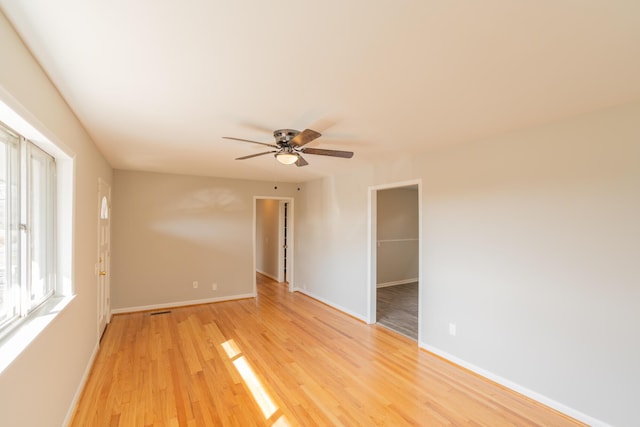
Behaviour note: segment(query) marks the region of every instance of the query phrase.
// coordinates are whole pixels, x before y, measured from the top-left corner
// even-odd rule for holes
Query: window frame
[[[13,314],[0,324],[0,339],[8,335],[58,295],[56,250],[57,196],[56,158],[5,124],[0,121],[0,132],[4,132],[15,139],[15,157],[7,156],[5,163],[9,180],[6,184],[5,209],[7,220],[4,233],[5,241],[5,248],[12,246],[10,235],[16,238],[15,254],[10,249],[4,253],[6,286],[11,289],[13,304]],[[43,290],[35,299],[34,269],[43,272],[42,286]],[[34,252],[38,248],[37,263]],[[41,179],[34,184],[35,176]],[[6,152],[10,152],[10,148],[5,148]]]
[[[14,188],[13,185],[19,186],[20,179],[12,175],[20,172],[18,166],[19,160],[20,136],[9,128],[0,122],[0,131],[4,133],[8,136],[6,143],[2,142],[5,155],[6,173],[2,178],[6,180],[4,184],[4,221],[5,219],[4,231],[5,247],[10,246],[13,239],[16,239],[16,243],[18,247],[15,254],[9,250],[5,251],[3,258],[4,264],[4,281],[5,293],[8,294],[13,301],[12,307],[14,312],[4,320],[0,321],[0,336],[3,336],[5,330],[10,330],[12,325],[20,320],[22,314],[19,294],[20,290],[18,286],[20,272],[16,271],[17,277],[13,276],[14,261],[11,260],[14,255],[19,259],[19,241],[21,237],[17,229],[19,221],[19,209],[11,209],[14,204],[19,206],[20,202],[20,187]],[[19,265],[19,260],[15,260],[15,264]]]

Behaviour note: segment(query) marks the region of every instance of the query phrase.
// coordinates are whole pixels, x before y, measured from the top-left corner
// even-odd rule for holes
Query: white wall
[[[112,309],[121,311],[148,307],[198,302],[252,295],[255,276],[253,264],[253,222],[254,196],[295,196],[297,185],[288,184],[116,170],[114,174],[112,229]],[[199,288],[195,289],[191,284],[198,280]],[[217,283],[217,291],[212,290],[212,283]]]
[[[640,254],[640,104],[632,104],[416,157],[391,159],[362,171],[303,184],[298,204],[297,236],[305,236],[296,247],[296,276],[305,291],[362,318],[366,318],[367,282],[367,187],[422,178],[423,185],[423,253],[421,257],[425,283],[420,344],[450,356],[534,392],[590,422],[599,420],[626,427],[637,423],[636,401],[640,390]],[[457,323],[457,337],[448,336],[448,322]]]
[[[0,12],[0,53],[2,60],[0,71],[0,99],[53,142],[64,144],[75,160],[75,192],[73,204],[73,237],[72,276],[76,297],[19,356],[0,376],[0,426],[61,426],[70,410],[97,344],[97,300],[94,267],[97,260],[97,225],[98,205],[97,184],[99,176],[110,183],[112,171],[76,118],[16,34],[4,16]]]
[[[295,233],[295,268],[296,288],[320,300],[328,303],[360,319],[366,319],[367,303],[366,297],[367,285],[367,235],[368,223],[367,218],[368,200],[367,187],[374,177],[367,171],[363,170],[339,177],[331,177],[302,184],[296,203]]]
[[[280,249],[279,242],[279,231],[280,201],[272,199],[256,199],[256,270],[278,281],[279,274],[278,253]]]
[[[367,308],[367,188],[373,185],[416,179],[423,180],[423,263],[425,286],[420,342],[500,376],[594,418],[623,427],[637,423],[636,401],[640,391],[640,316],[638,308],[640,297],[640,104],[634,104],[417,157],[392,159],[346,175],[306,183],[296,195],[296,282],[303,290],[364,319]],[[66,417],[97,344],[96,311],[97,177],[111,181],[111,169],[4,17],[0,13],[0,96],[46,135],[65,144],[75,155],[75,174],[73,278],[77,297],[0,376],[0,426],[60,426]],[[130,183],[153,189],[153,197],[142,192],[127,195],[122,183],[114,183],[114,215],[120,215],[113,248],[122,248],[126,221],[133,220],[128,229],[147,233],[140,242],[128,240],[135,248],[147,250],[131,259],[113,259],[114,308],[206,297],[192,292],[191,280],[220,280],[219,296],[247,293],[251,272],[251,204],[253,195],[280,195],[263,183],[230,183],[230,190],[216,182],[192,178],[156,177],[145,184],[145,176],[131,178]],[[157,205],[160,211],[142,206],[138,198],[155,204],[171,195],[180,200]],[[230,245],[229,234],[215,225],[219,222],[237,231],[237,242]],[[449,321],[457,323],[458,335],[454,338],[446,334]],[[238,271],[232,277],[220,260],[229,260]],[[203,266],[203,259],[215,266],[191,271],[192,263]],[[161,277],[153,271],[158,266],[171,277]],[[135,209],[122,205],[123,200],[135,203]],[[196,196],[204,189],[204,203]],[[152,216],[141,219],[139,210]],[[236,255],[231,261],[226,250]]]
[[[418,198],[417,186],[378,190],[376,195],[377,203],[377,250],[376,274],[378,287],[418,281],[419,265],[419,250],[418,239],[419,235]]]

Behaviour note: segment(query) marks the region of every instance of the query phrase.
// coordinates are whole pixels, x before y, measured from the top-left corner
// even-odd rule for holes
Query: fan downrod
[[[301,132],[293,129],[278,129],[273,132],[273,135],[278,145],[289,145],[291,140]]]

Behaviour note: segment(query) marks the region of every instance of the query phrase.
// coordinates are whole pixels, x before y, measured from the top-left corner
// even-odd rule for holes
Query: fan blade
[[[308,163],[303,157],[298,154],[298,159],[295,164],[296,164],[297,167],[300,167],[308,165]]]
[[[261,153],[249,155],[237,158],[234,160],[242,160],[251,158],[264,155],[267,154],[276,153],[277,151],[275,150],[273,151],[263,152]]]
[[[347,151],[334,150],[324,149],[309,148],[305,148],[300,151],[306,154],[320,155],[336,157],[345,158],[352,158],[354,154],[353,152]]]
[[[274,148],[279,148],[277,145],[273,144],[264,143],[250,140],[232,137],[221,137],[224,139],[234,140],[243,142],[247,142],[257,144]]]
[[[322,135],[318,132],[310,129],[305,129],[293,138],[291,140],[289,144],[296,147],[300,147],[320,137]]]

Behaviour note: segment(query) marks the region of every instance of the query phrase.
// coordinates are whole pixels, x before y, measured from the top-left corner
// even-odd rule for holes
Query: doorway
[[[111,186],[100,178],[98,184],[98,244],[97,285],[97,291],[98,337],[102,337],[107,325],[110,321],[110,217]]]
[[[369,187],[369,296],[368,319],[369,323],[377,323],[418,341],[420,340],[421,311],[423,290],[421,262],[421,181],[412,181],[373,187]]]
[[[294,207],[292,198],[254,197],[254,232],[253,245],[254,271],[281,283],[286,282],[290,291],[294,290],[293,275],[294,243],[294,232],[293,223]],[[254,284],[254,293],[256,288]]]

